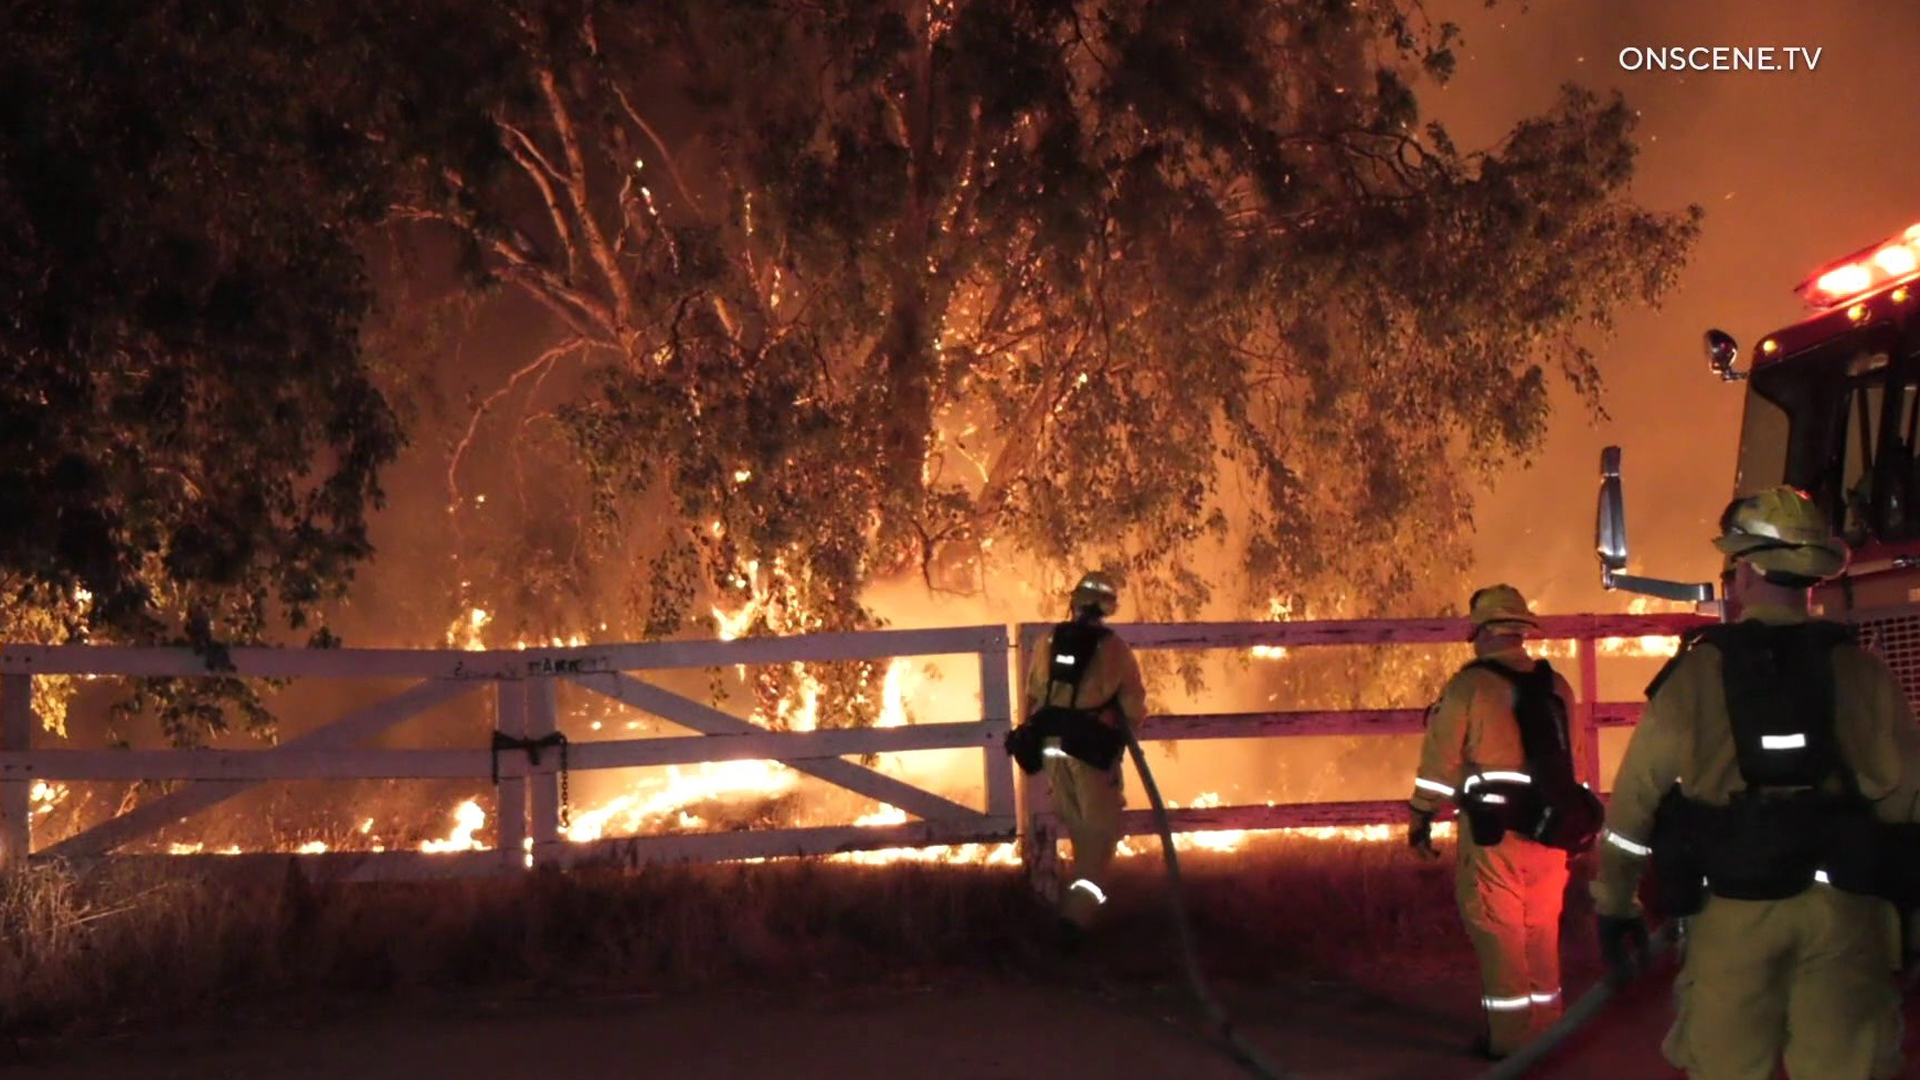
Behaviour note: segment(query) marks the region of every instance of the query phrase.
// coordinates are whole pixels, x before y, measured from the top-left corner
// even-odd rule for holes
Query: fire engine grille
[[[1914,614],[1863,620],[1858,623],[1862,644],[1876,653],[1891,669],[1900,683],[1909,702],[1920,706],[1920,614]]]

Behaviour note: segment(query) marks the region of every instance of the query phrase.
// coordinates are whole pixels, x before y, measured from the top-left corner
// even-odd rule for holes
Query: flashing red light
[[[1831,308],[1920,272],[1920,222],[1898,234],[1818,271],[1795,290],[1807,301],[1822,308]]]
[[[1851,263],[1823,273],[1815,284],[1820,293],[1837,298],[1855,295],[1870,288],[1873,280],[1873,273],[1865,264]]]
[[[1874,257],[1875,266],[1892,277],[1901,277],[1920,269],[1920,258],[1911,247],[1904,245],[1883,247]]]

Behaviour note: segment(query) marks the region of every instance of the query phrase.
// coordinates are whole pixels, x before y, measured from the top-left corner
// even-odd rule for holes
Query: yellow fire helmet
[[[1084,574],[1073,590],[1070,602],[1072,609],[1077,612],[1089,608],[1097,608],[1103,616],[1112,616],[1118,608],[1118,588],[1110,576],[1102,571],[1094,570]]]
[[[1714,539],[1714,546],[1732,559],[1744,559],[1769,576],[1780,575],[1798,581],[1815,582],[1836,576],[1844,569],[1851,555],[1845,543],[1833,534],[1825,513],[1803,492],[1785,484],[1731,501],[1720,519],[1721,535]]]
[[[1538,628],[1538,623],[1522,595],[1515,587],[1505,584],[1497,584],[1477,590],[1471,597],[1469,617],[1473,635],[1489,627],[1501,632],[1520,633],[1529,628]]]

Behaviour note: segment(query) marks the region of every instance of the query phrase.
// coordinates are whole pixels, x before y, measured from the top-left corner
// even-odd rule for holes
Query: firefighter
[[[1461,809],[1455,880],[1456,901],[1479,962],[1486,1028],[1473,1048],[1482,1057],[1502,1059],[1558,1019],[1562,1011],[1557,928],[1568,876],[1569,851],[1530,837],[1523,828],[1504,829],[1500,813],[1516,806],[1551,773],[1565,786],[1576,786],[1573,762],[1580,760],[1579,729],[1566,723],[1573,699],[1571,687],[1543,661],[1535,662],[1524,649],[1525,634],[1538,625],[1520,592],[1509,585],[1496,585],[1477,591],[1470,600],[1471,641],[1477,658],[1453,677],[1430,712],[1410,809],[1409,845],[1426,858],[1438,858],[1430,836],[1434,817],[1443,802],[1458,801]],[[1530,746],[1521,716],[1522,704],[1541,709],[1542,724],[1551,727],[1550,749]],[[1599,804],[1582,791],[1589,802],[1586,844],[1600,824]]]
[[[1887,831],[1878,822],[1912,822],[1920,774],[1907,704],[1890,671],[1837,624],[1809,620],[1809,589],[1843,570],[1850,555],[1819,508],[1804,494],[1784,485],[1733,501],[1722,516],[1715,546],[1726,556],[1725,595],[1740,619],[1699,631],[1650,687],[1647,708],[1627,747],[1612,794],[1598,875],[1592,886],[1602,952],[1618,971],[1638,968],[1648,938],[1636,895],[1650,855],[1661,913],[1686,917],[1686,957],[1675,987],[1676,1017],[1662,1047],[1666,1058],[1696,1080],[1772,1080],[1783,1061],[1792,1077],[1849,1080],[1897,1075],[1897,1005],[1890,970],[1898,934],[1893,907],[1871,893],[1885,864],[1869,839]]]
[[[1069,620],[1058,625],[1033,658],[1027,684],[1030,723],[1047,732],[1042,753],[1054,809],[1065,824],[1072,847],[1072,877],[1059,899],[1060,930],[1065,946],[1076,947],[1106,900],[1105,879],[1121,834],[1120,814],[1124,806],[1121,764],[1125,745],[1122,724],[1138,724],[1145,716],[1145,690],[1138,662],[1126,643],[1103,624],[1118,608],[1118,590],[1109,575],[1093,570],[1082,577],[1071,594]]]

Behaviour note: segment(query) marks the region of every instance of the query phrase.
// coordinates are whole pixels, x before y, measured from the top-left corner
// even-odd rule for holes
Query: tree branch
[[[616,337],[624,340],[633,324],[634,302],[630,286],[621,272],[603,231],[591,211],[585,162],[571,116],[561,98],[553,72],[550,67],[541,69],[539,81],[562,144],[571,178],[566,186],[587,245],[588,252],[606,280],[613,300],[616,332]]]
[[[704,218],[704,212],[699,201],[679,170],[676,159],[665,142],[634,106],[623,88],[609,80],[617,100],[628,117],[660,152],[676,188],[696,214]]]
[[[548,349],[531,362],[513,372],[504,384],[483,399],[473,412],[466,430],[451,456],[447,473],[450,512],[453,516],[456,539],[459,533],[457,513],[460,501],[457,472],[476,435],[479,424],[489,410],[524,379],[539,372],[541,382],[545,377],[544,369],[549,368],[569,352],[585,347],[590,343],[584,338],[576,336],[568,338]]]
[[[496,118],[496,123],[509,138],[502,138],[503,146],[537,187],[548,210],[559,242],[566,253],[568,279],[579,278],[578,249],[553,187],[555,180],[564,183],[565,179],[524,132],[505,120]]]

